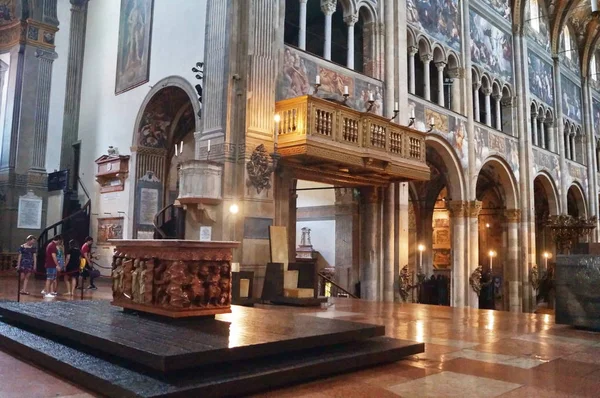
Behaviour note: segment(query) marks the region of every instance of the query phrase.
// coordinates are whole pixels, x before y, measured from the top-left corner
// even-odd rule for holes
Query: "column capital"
[[[498,93],[497,93],[492,96],[492,97],[495,101],[500,102],[501,102],[502,98],[503,98],[502,94]]]
[[[299,0],[299,3],[302,4],[306,4],[308,0]]]
[[[472,218],[474,218],[478,217],[480,212],[482,208],[482,203],[481,201],[475,200],[476,201],[472,201],[468,202],[468,216]]]
[[[473,89],[475,90],[479,90],[480,86],[481,88],[481,83],[479,82],[473,82],[472,85],[473,85]]]
[[[518,222],[520,221],[521,211],[520,209],[507,209],[504,214],[507,222],[510,223]]]
[[[502,99],[501,101],[501,105],[507,107],[512,107],[516,102],[516,97],[514,97],[510,96],[512,97],[507,97]]]
[[[460,79],[464,78],[465,74],[465,72],[464,68],[456,67],[452,68],[448,68],[447,72],[450,78],[456,79]]]
[[[538,116],[538,120],[541,120],[539,121],[544,122],[546,118],[544,113],[538,113],[537,118]]]
[[[467,213],[468,202],[464,201],[460,201],[454,200],[448,202],[448,207],[447,205],[451,217],[456,218],[464,217],[468,214]]]
[[[72,6],[71,10],[74,11],[82,11],[86,8],[89,1],[90,0],[70,0],[70,2]]]
[[[344,16],[344,22],[349,26],[354,26],[358,20],[358,15],[352,14]]]
[[[545,117],[543,121],[547,126],[549,128],[554,127],[555,119],[554,117]]]
[[[436,62],[435,65],[439,72],[440,71],[441,71],[445,68],[446,64],[446,63],[442,61],[440,62]]]
[[[433,56],[430,54],[422,54],[420,57],[421,61],[424,63],[428,63],[432,61],[433,60]]]
[[[409,46],[408,48],[408,52],[409,56],[413,56],[414,57],[418,52],[418,48],[414,46]]]
[[[57,53],[53,51],[49,51],[38,48],[37,50],[36,48],[35,57],[40,58],[51,61],[51,62],[58,58],[58,54]]]
[[[485,96],[490,96],[492,93],[492,89],[487,87],[482,90],[482,91]]]
[[[328,16],[331,16],[336,10],[336,4],[337,4],[336,0],[321,0],[321,9],[324,14]]]

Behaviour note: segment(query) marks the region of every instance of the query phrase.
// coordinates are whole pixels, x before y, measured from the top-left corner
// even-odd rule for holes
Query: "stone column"
[[[479,89],[481,86],[481,84],[477,82],[478,83],[473,83],[473,103],[474,115],[474,119],[476,122],[480,122],[480,112],[479,93]]]
[[[6,72],[7,72],[9,68],[8,64],[7,64],[1,60],[0,61],[0,114],[4,113],[3,112],[3,104],[2,99],[3,101],[3,95],[2,95],[4,87],[5,81]]]
[[[587,142],[586,148],[587,162],[588,194],[589,212],[587,217],[598,216],[598,191],[597,176],[596,172],[597,168],[597,160],[594,155],[596,152],[596,142],[594,138],[594,132],[592,112],[592,103],[591,90],[589,78],[585,77],[583,81],[583,94],[584,132],[584,136]],[[592,242],[598,242],[598,228],[594,228],[590,236]]]
[[[65,95],[61,149],[61,158],[60,165],[61,169],[73,169],[73,150],[72,145],[78,140],[78,133],[83,66],[86,32],[87,10],[88,0],[71,0],[72,5],[71,10],[69,40],[69,51],[67,69],[67,75]],[[77,184],[77,176],[71,174],[71,184],[76,190]]]
[[[298,47],[302,50],[306,50],[306,27],[307,5],[307,0],[299,0],[300,5],[299,22],[299,26]]]
[[[385,82],[384,115],[391,118],[394,114],[394,104],[396,96],[395,73],[395,48],[394,25],[393,0],[385,0],[384,5],[384,37],[384,70]]]
[[[485,114],[486,121],[485,119],[485,124],[490,127],[492,126],[492,120],[491,101],[491,97],[492,89],[490,88],[484,88],[483,90],[485,106],[485,110],[486,116]]]
[[[468,203],[468,207],[467,211],[468,215],[469,231],[469,240],[470,248],[469,253],[470,255],[467,280],[479,265],[479,228],[478,217],[482,207],[482,202],[475,200]],[[469,285],[466,304],[473,308],[479,308],[479,301],[477,295]]]
[[[569,151],[571,156],[571,160],[576,161],[577,161],[577,156],[575,142],[575,134],[573,133],[569,135],[569,143],[570,147]]]
[[[520,209],[508,209],[505,213],[507,224],[508,239],[507,268],[507,275],[505,275],[505,279],[508,286],[508,295],[509,311],[514,312],[521,312],[522,308],[522,304],[519,295],[520,290],[518,261],[520,244],[518,236],[519,223],[520,219]]]
[[[502,118],[501,105],[502,95],[500,94],[494,94],[493,98],[495,102],[495,117],[496,129],[500,131],[503,131],[502,122]]]
[[[325,15],[325,27],[324,36],[325,40],[324,45],[324,53],[323,57],[327,60],[331,60],[332,31],[332,16],[336,9],[336,1],[332,0],[321,0],[321,7],[322,11]]]
[[[414,95],[415,93],[415,80],[416,82],[415,73],[415,56],[418,52],[418,48],[416,47],[412,47],[412,46],[408,48],[408,55],[409,63],[408,61],[409,75],[409,93]]]
[[[421,55],[421,60],[424,66],[423,67],[424,72],[423,77],[424,83],[423,81],[424,87],[424,99],[430,100],[431,94],[431,90],[430,85],[431,87],[430,76],[430,63],[433,59],[432,55],[428,54]]]
[[[546,133],[548,140],[548,150],[554,152],[556,151],[556,145],[555,140],[556,130],[554,126],[554,122],[553,118],[546,118],[545,120],[544,118],[545,128]]]
[[[453,111],[457,113],[462,113],[461,104],[460,97],[461,99],[461,87],[463,76],[463,69],[456,67],[458,68],[453,68],[448,71],[448,75],[452,80],[451,85],[450,108]]]
[[[438,105],[442,107],[445,107],[444,89],[444,69],[446,65],[444,62],[436,62],[435,65],[437,69],[438,73],[437,80],[438,78]]]
[[[539,115],[538,120],[540,124],[539,139],[539,146],[542,148],[547,149],[546,140],[546,134],[544,121],[545,119],[544,115]]]
[[[344,17],[344,20],[348,27],[348,38],[347,61],[347,67],[350,69],[354,69],[355,65],[354,58],[355,51],[354,36],[354,28],[355,24],[358,20],[358,15],[349,15]]]
[[[394,247],[395,249],[395,243],[394,239],[395,235],[395,184],[391,183],[385,190],[384,205],[384,214],[383,218],[384,222],[384,239],[383,244],[384,248],[383,275],[383,300],[387,302],[394,302],[394,287],[395,277],[394,279],[396,265]]]
[[[35,54],[39,59],[40,64],[38,76],[38,87],[36,96],[37,98],[35,120],[34,135],[33,160],[32,169],[41,172],[46,172],[45,167],[47,143],[47,135],[49,111],[52,68],[52,64],[57,55],[54,51],[49,51],[38,49]]]
[[[538,146],[538,139],[537,120],[537,113],[533,112],[532,111],[531,117],[532,137],[532,139],[533,145]]]
[[[450,220],[452,229],[452,276],[451,305],[454,307],[466,307],[469,293],[467,289],[471,289],[468,283],[468,275],[466,275],[466,238],[465,234],[466,230],[465,217],[467,210],[467,203],[463,201],[449,201]]]
[[[361,259],[360,272],[361,298],[367,300],[373,301],[378,299],[379,295],[378,283],[379,279],[379,256],[380,248],[378,236],[379,226],[379,214],[378,210],[380,197],[378,188],[371,187],[361,189],[362,208],[361,225]]]
[[[562,100],[555,100],[556,114],[556,118],[557,136],[562,138],[559,141],[560,171],[560,189],[559,189],[561,214],[567,214],[568,171],[566,161],[569,157],[568,153],[569,149],[569,139],[565,140],[566,134],[564,130],[564,123],[562,105]],[[559,99],[563,98],[562,97],[561,62],[559,57],[556,55],[553,59],[554,69],[553,67],[554,89],[554,98]]]

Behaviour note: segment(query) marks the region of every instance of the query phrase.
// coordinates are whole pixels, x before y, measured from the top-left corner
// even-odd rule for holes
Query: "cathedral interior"
[[[0,328],[0,362],[45,381],[22,393],[23,378],[15,369],[15,381],[0,387],[0,396],[167,396],[188,393],[241,396],[264,393],[272,381],[275,396],[533,396],[595,396],[600,386],[600,253],[598,216],[600,199],[600,7],[598,0],[123,0],[0,0],[0,225]],[[176,378],[170,371],[210,365],[193,356],[209,350],[181,329],[184,317],[216,319],[211,328],[222,347],[221,363],[254,360],[274,375],[289,368],[292,376],[273,381],[255,369],[244,378],[219,373],[212,382]],[[67,249],[82,248],[82,265],[72,278],[95,276],[99,288],[61,296],[63,275],[59,269],[58,297],[37,294],[50,274],[57,235]],[[81,383],[94,372],[83,368],[71,376],[47,369],[50,363],[70,363],[43,350],[60,346],[94,357],[107,373],[122,372],[126,363],[151,369],[125,375],[120,382],[94,375],[92,388]],[[139,345],[125,333],[115,341],[112,329],[85,329],[89,319],[74,314],[84,308],[107,325],[135,325],[126,314],[150,314],[172,320],[159,326],[144,318],[146,334]],[[333,344],[334,329],[337,343],[357,344],[358,335],[372,339],[344,352],[334,350],[315,374],[308,371],[320,344]],[[262,355],[305,349],[307,357],[291,360],[257,357],[254,344],[273,344]],[[164,333],[189,336],[180,369],[169,356],[178,348]],[[70,343],[76,331],[107,342],[83,349]],[[358,372],[305,384],[311,379],[331,376],[353,349],[353,363],[339,372]],[[344,321],[384,326],[390,341],[384,341],[382,329],[344,326]],[[261,324],[265,342],[250,332],[254,318]],[[66,313],[63,323],[52,320],[52,306]],[[310,333],[303,336],[298,319],[310,319]],[[89,259],[82,247],[93,238]],[[18,336],[35,348],[22,348]],[[223,380],[236,378],[228,391]],[[151,348],[154,337],[165,346]],[[260,316],[253,309],[274,314]]]

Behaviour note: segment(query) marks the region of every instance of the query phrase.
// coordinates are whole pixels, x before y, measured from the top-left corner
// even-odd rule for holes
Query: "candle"
[[[431,126],[435,125],[435,121],[434,117],[431,117],[430,120],[430,124]]]
[[[349,95],[349,93],[348,86],[344,86],[344,95]]]
[[[208,142],[207,151],[210,152],[211,144],[211,140],[208,140]]]
[[[374,101],[373,93],[369,93],[369,101],[372,101],[370,102]]]
[[[411,118],[414,119],[415,119],[415,111],[413,107],[411,110]]]
[[[175,156],[178,156],[178,147],[176,143],[175,146]]]
[[[394,111],[398,111],[399,109],[399,103],[397,102],[395,102],[394,109]]]
[[[316,85],[320,85],[321,84],[320,81],[320,75],[317,75],[316,78]]]

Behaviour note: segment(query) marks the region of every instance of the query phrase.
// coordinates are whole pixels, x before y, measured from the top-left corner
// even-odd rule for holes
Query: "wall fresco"
[[[542,60],[536,55],[529,51],[528,55],[529,77],[529,89],[531,93],[544,102],[552,107],[554,104],[554,97],[553,92],[554,88],[553,75],[553,67],[548,63]]]
[[[576,122],[581,123],[581,113],[582,107],[581,92],[581,88],[563,74],[561,74],[562,103],[563,110],[562,108],[563,115],[568,117]]]
[[[314,93],[314,85],[316,81],[316,75],[320,76],[321,85],[317,94],[317,97],[343,100],[344,87],[347,86],[350,94],[347,103],[351,108],[365,112],[369,106],[369,98],[372,93],[374,101],[372,112],[382,116],[383,108],[383,98],[384,94],[382,82],[338,66],[302,51],[286,46],[285,49],[283,67],[278,79],[276,96],[278,101]]]
[[[476,170],[480,170],[487,158],[492,155],[500,157],[504,159],[512,170],[516,180],[519,181],[520,175],[520,170],[518,148],[518,140],[501,133],[497,133],[480,126],[475,126],[475,166]]]
[[[532,39],[533,42],[542,47],[545,51],[550,51],[550,42],[549,26],[547,14],[545,7],[541,6],[539,8],[539,15],[536,20],[540,31],[536,31],[533,27],[532,24],[534,20],[531,16],[530,8],[528,5],[525,9],[525,34],[528,39]],[[541,4],[541,1],[538,2]]]
[[[436,0],[407,0],[407,20],[409,24],[424,32],[439,41],[446,44],[457,51],[461,51],[461,38],[460,9],[458,0],[449,0],[444,2]]]
[[[481,0],[482,3],[488,6],[496,13],[506,20],[511,21],[512,19],[511,8],[511,4],[510,0]]]
[[[534,175],[537,175],[540,171],[545,171],[550,174],[554,182],[556,187],[560,187],[560,180],[561,176],[559,159],[558,155],[545,151],[533,147],[533,154],[534,158],[533,167]]]
[[[597,98],[592,98],[592,113],[593,125],[592,129],[596,132],[600,131],[600,100],[596,99]]]
[[[487,71],[508,81],[512,81],[512,40],[510,35],[500,30],[478,14],[470,9],[470,28],[471,46],[470,50],[473,63],[478,65]]]

